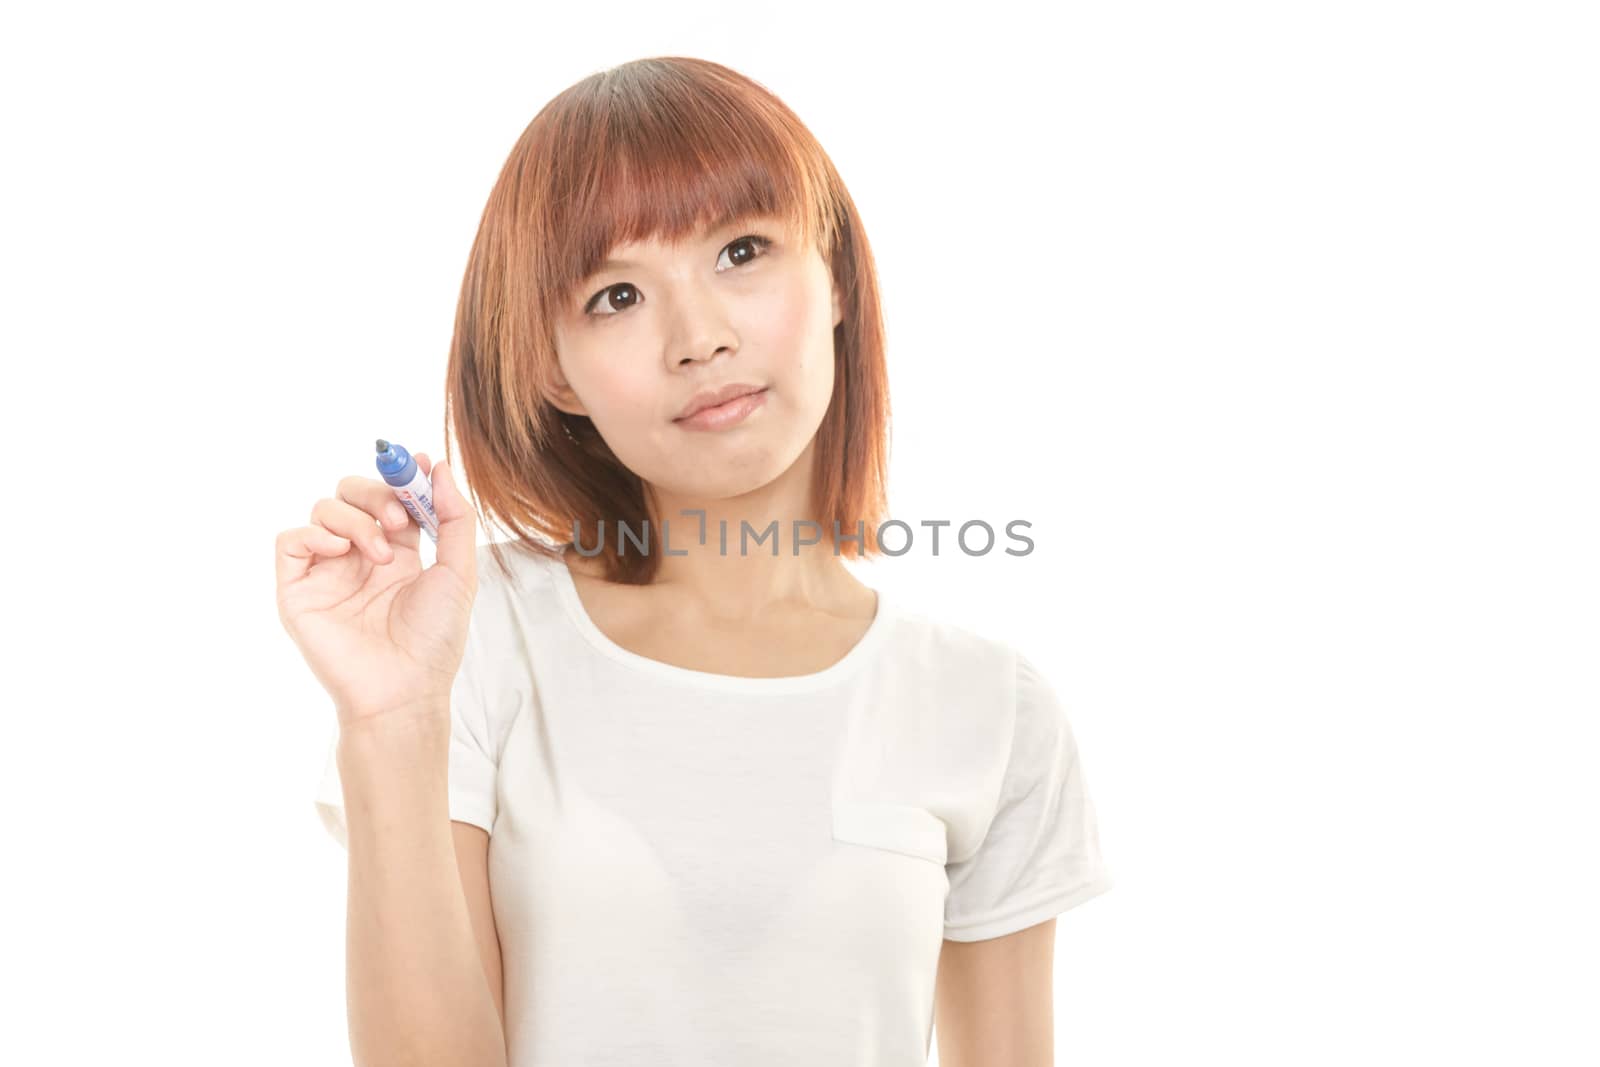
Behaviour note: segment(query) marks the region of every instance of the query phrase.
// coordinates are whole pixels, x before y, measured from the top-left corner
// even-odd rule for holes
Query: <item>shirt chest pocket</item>
[[[895,852],[943,866],[947,857],[946,823],[926,809],[908,805],[859,801],[834,801],[831,814],[833,840],[845,843]]]

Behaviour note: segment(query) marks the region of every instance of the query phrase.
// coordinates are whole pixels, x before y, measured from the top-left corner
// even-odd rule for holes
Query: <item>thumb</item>
[[[441,460],[433,465],[431,480],[435,513],[439,521],[436,562],[456,572],[470,588],[476,589],[476,513],[459,489],[450,462]]]

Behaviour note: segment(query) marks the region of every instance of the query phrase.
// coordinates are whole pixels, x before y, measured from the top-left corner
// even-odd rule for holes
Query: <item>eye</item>
[[[751,234],[740,238],[724,247],[723,253],[727,253],[729,249],[744,247],[752,247],[758,250],[741,258],[735,266],[740,266],[766,254],[772,243],[770,239],[763,236]],[[722,257],[719,257],[719,265]]]
[[[597,306],[602,307],[610,306],[611,302],[607,298],[607,294],[617,293],[624,296],[622,307],[615,307],[600,314],[600,318],[616,314],[637,302],[637,290],[629,283],[618,283],[595,294],[585,306],[584,310],[585,314],[592,314]]]
[[[611,317],[638,303],[640,298],[637,288],[630,283],[623,282],[613,285],[596,293],[584,306],[584,314],[596,317]],[[774,243],[772,239],[755,233],[738,238],[724,247],[718,259],[719,273],[724,259],[728,259],[731,269],[743,266],[766,255]],[[728,255],[731,250],[743,250],[736,260]],[[616,305],[615,300],[620,300],[621,306]]]

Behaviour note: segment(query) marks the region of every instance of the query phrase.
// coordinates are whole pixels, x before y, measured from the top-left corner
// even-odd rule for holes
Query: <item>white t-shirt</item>
[[[970,941],[996,937],[1045,920],[1111,888],[1074,736],[1051,686],[1012,646],[904,609],[878,589],[878,611],[865,636],[839,661],[818,673],[778,678],[747,678],[690,670],[638,655],[609,640],[587,615],[566,566],[507,544],[508,583],[484,545],[467,647],[452,695],[448,801],[450,818],[488,829],[491,896],[503,959],[507,1039],[512,1067],[716,1065],[909,1067],[926,1063],[931,1045],[936,969],[943,939]],[[334,736],[316,802],[328,831],[347,848]]]

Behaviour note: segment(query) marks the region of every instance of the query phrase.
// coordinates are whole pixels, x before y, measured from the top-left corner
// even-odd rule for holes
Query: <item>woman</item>
[[[420,566],[417,534],[381,480],[352,476],[277,542],[279,615],[338,708],[339,732],[317,801],[330,830],[349,850],[348,1001],[356,1063],[903,1065],[926,1063],[936,1005],[943,1067],[1050,1064],[1053,916],[1110,887],[1071,731],[1050,685],[1008,644],[906,610],[849,575],[840,553],[870,559],[883,518],[889,408],[878,290],[864,228],[831,162],[797,118],[766,90],[725,67],[691,58],[634,61],[579,82],[542,109],[515,147],[491,194],[465,276],[448,372],[446,435],[457,432],[477,507],[463,497],[448,459],[430,472],[440,524],[436,564]],[[510,542],[477,548],[476,509],[516,534]]]

